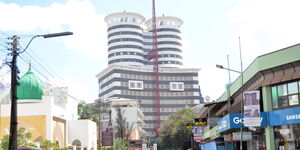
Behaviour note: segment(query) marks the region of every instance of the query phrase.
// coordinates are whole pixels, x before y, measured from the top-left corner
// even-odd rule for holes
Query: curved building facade
[[[124,12],[119,13],[115,13],[107,16],[105,20],[108,25],[108,30],[107,28],[108,36],[108,65],[115,64],[121,65],[144,66],[143,33],[142,25],[145,19],[144,17],[136,13]]]
[[[144,17],[136,13],[126,12],[122,12],[120,13],[115,13],[107,16],[105,20],[108,25],[108,63],[109,65],[113,64],[117,65],[144,66],[152,67],[153,63],[153,60],[147,60],[147,55],[152,49],[152,19],[145,21]],[[157,17],[157,29],[158,59],[159,67],[172,68],[178,68],[183,65],[182,48],[182,44],[181,33],[180,28],[183,22],[181,19],[174,17],[166,16]]]
[[[180,28],[183,23],[184,22],[180,19],[175,17],[165,16],[160,16],[162,17],[157,17],[157,26],[156,24],[157,29],[158,59],[159,67],[177,68],[182,66],[183,64],[182,49],[182,44],[181,33]],[[145,26],[147,27],[148,32],[144,32],[145,48],[145,53],[148,53],[152,48],[152,19],[150,19],[145,22]],[[147,63],[144,64],[146,65],[152,65],[151,61]]]

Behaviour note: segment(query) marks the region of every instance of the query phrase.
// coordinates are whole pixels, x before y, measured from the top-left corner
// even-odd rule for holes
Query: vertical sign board
[[[101,123],[102,127],[101,125],[102,139],[102,146],[112,146],[113,144],[113,130],[112,123],[110,122],[103,122]]]
[[[194,126],[193,132],[194,134],[194,141],[201,142],[199,141],[203,140],[203,138],[202,127],[200,126]]]
[[[245,92],[243,93],[244,109],[244,126],[252,127],[255,126],[260,126],[260,96],[259,91],[248,91],[250,92]]]

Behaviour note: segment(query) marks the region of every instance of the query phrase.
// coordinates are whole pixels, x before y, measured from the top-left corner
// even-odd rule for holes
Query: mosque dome
[[[18,81],[19,85],[17,88],[17,94],[18,100],[32,99],[41,100],[42,98],[44,85],[42,81],[29,69],[27,73],[21,77]]]

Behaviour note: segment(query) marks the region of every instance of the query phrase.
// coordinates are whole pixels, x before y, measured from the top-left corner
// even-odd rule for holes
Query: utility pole
[[[12,61],[10,65],[11,69],[11,116],[10,125],[9,144],[9,150],[17,150],[17,123],[18,125],[17,118],[17,84],[18,86],[17,77],[17,65],[18,47],[18,42],[19,36],[18,38],[15,34],[12,38],[13,42],[12,43],[12,54],[11,52],[12,57]]]

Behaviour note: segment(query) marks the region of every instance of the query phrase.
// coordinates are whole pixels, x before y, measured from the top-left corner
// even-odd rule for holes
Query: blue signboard
[[[218,121],[218,133],[220,133],[230,129],[236,128],[240,128],[241,127],[241,123],[243,123],[243,117],[241,120],[241,116],[240,113],[233,113],[229,114],[224,117]],[[267,126],[267,113],[265,112],[261,112],[261,126],[259,127],[263,127]],[[300,118],[300,115],[299,116]]]
[[[280,110],[272,111],[269,112],[269,116],[270,126],[277,126],[282,125],[293,124],[300,123],[300,109],[299,107],[297,108],[293,108]]]

